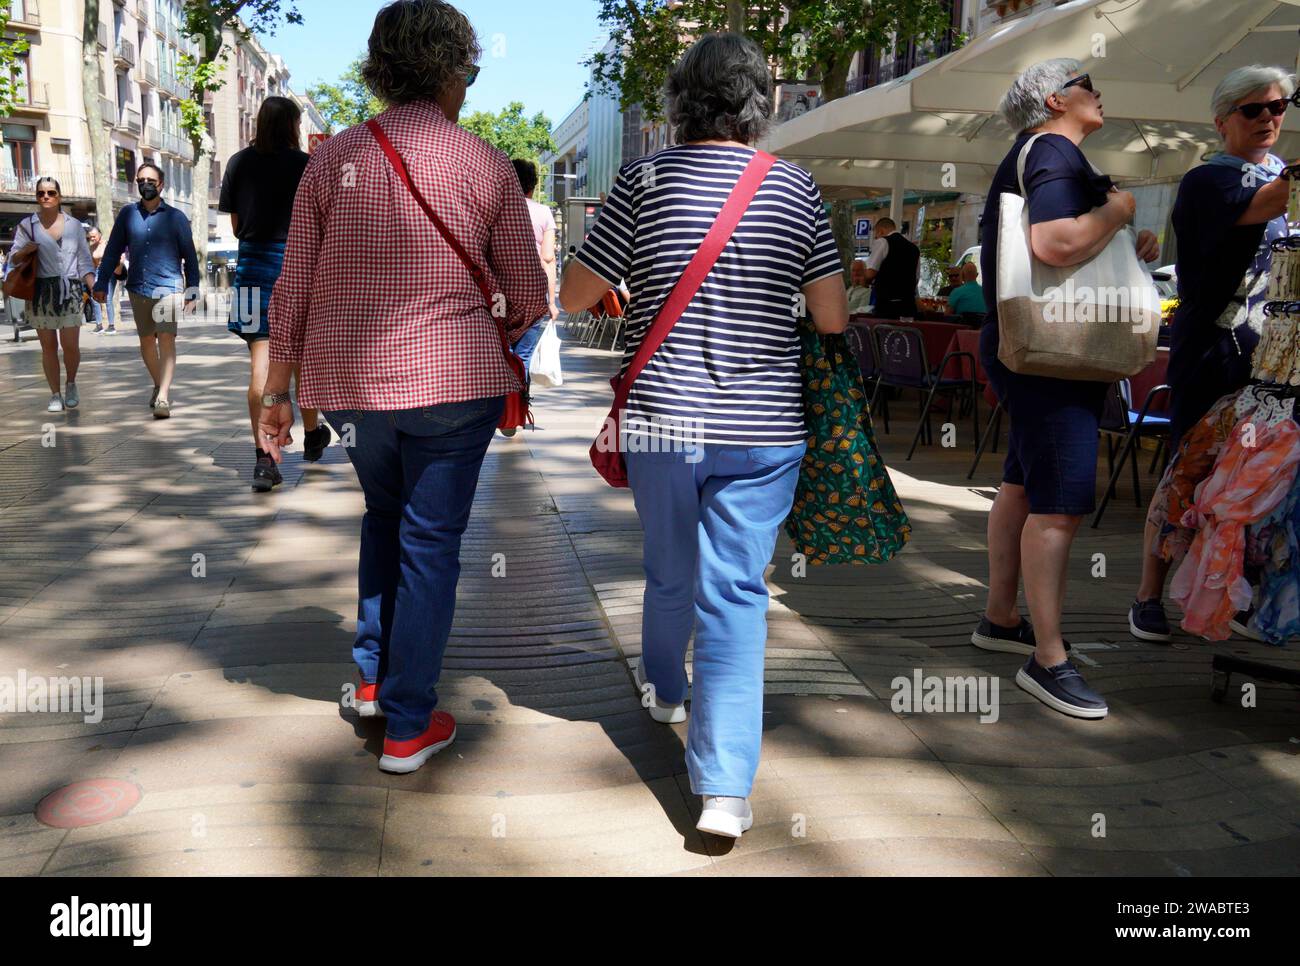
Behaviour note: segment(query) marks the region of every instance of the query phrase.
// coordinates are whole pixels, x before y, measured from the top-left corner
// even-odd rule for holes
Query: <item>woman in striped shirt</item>
[[[643,527],[645,583],[641,660],[633,676],[655,721],[685,721],[687,645],[694,631],[693,695],[686,761],[693,791],[704,799],[699,829],[736,838],[753,823],[748,799],[758,762],[762,728],[763,668],[768,597],[764,576],[781,524],[789,512],[806,443],[797,323],[806,310],[821,332],[841,332],[848,322],[842,265],[816,184],[806,171],[780,160],[771,168],[706,280],[634,383],[622,418],[628,476]],[[671,71],[666,89],[669,119],[679,144],[623,166],[583,247],[571,259],[559,294],[564,309],[573,312],[593,303],[625,277],[631,294],[624,371],[654,318],[717,217],[771,119],[771,78],[760,48],[736,34],[712,34],[698,40]]]

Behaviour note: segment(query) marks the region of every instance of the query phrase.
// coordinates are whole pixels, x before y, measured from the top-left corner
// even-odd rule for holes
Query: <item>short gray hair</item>
[[[1082,66],[1078,60],[1067,58],[1056,58],[1033,64],[1016,77],[1008,91],[999,104],[998,111],[1005,119],[1012,130],[1019,134],[1047,123],[1055,116],[1046,105],[1046,100],[1052,93],[1059,92],[1072,75],[1082,72]]]
[[[1214,90],[1211,99],[1213,117],[1217,120],[1225,117],[1237,103],[1250,94],[1275,85],[1279,86],[1284,97],[1289,98],[1297,88],[1294,75],[1282,68],[1255,64],[1234,69],[1227,74]]]
[[[767,62],[761,49],[754,41],[735,33],[714,33],[703,36],[690,47],[670,70],[664,87],[668,119],[675,130],[677,142],[719,139],[753,144],[765,134],[770,124],[772,111],[772,81]]]
[[[360,65],[360,77],[368,89],[386,105],[404,104],[419,99],[435,99],[443,93],[457,76],[465,73],[475,65],[481,53],[474,30],[468,18],[459,10],[443,0],[395,0],[378,11],[369,39],[367,55]]]

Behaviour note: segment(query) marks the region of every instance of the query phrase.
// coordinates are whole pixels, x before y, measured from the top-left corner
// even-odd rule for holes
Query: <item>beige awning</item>
[[[871,195],[890,190],[901,166],[906,189],[985,192],[1014,135],[993,111],[1015,75],[1034,62],[1068,55],[1081,61],[1101,91],[1107,124],[1087,139],[1085,150],[1090,160],[1118,180],[1131,182],[1180,176],[1220,143],[1209,114],[1210,93],[1229,69],[1257,62],[1294,69],[1300,49],[1300,0],[1073,0],[990,30],[963,47],[896,80],[826,104],[775,128],[761,146],[814,172],[827,197]],[[1300,156],[1300,108],[1288,113],[1276,152],[1290,160]]]

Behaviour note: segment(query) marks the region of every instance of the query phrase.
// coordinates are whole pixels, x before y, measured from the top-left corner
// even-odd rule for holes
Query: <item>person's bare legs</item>
[[[66,327],[58,330],[59,339],[63,353],[63,360],[66,371],[66,383],[75,383],[80,361],[79,339],[80,335],[80,325],[73,327]]]
[[[299,409],[302,416],[304,431],[309,432],[315,430],[318,425],[318,412],[316,409],[303,407],[299,403]],[[300,366],[296,366],[293,370],[295,399],[298,395],[301,376],[301,370]]]
[[[42,368],[48,384],[52,393],[61,393],[60,375],[61,371],[58,352],[59,340],[58,333],[54,330],[36,329],[42,352]]]
[[[1021,563],[1027,600],[1035,632],[1036,643],[1035,662],[1046,669],[1067,660],[1061,630],[1061,622],[1070,549],[1082,517],[1056,514],[1028,514],[1021,537]]]
[[[1138,601],[1159,600],[1163,595],[1168,573],[1172,563],[1155,554],[1152,549],[1158,534],[1158,528],[1150,522],[1145,525],[1142,559],[1142,574],[1136,598]]]
[[[1021,549],[1022,533],[1028,514],[1028,503],[1024,486],[1003,482],[988,516],[987,533],[989,564],[989,591],[985,614],[992,623],[1004,627],[1013,627],[1020,623],[1017,600],[1021,568]]]
[[[157,335],[158,345],[159,369],[157,383],[159,387],[158,399],[170,401],[170,388],[174,375],[176,360],[176,333],[161,333]]]
[[[258,439],[258,419],[260,414],[261,402],[269,366],[269,340],[260,339],[249,342],[250,364],[250,378],[247,395],[247,404],[255,447],[261,449]]]
[[[148,336],[140,335],[139,339],[141,356],[155,387],[160,386],[161,366],[158,350],[158,342],[157,337],[152,335]]]

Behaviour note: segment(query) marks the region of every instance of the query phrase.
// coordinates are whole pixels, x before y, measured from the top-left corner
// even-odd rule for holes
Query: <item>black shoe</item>
[[[1161,601],[1157,599],[1143,601],[1135,600],[1129,611],[1129,624],[1131,635],[1140,640],[1167,643],[1173,636]]]
[[[283,482],[283,478],[276,464],[269,453],[259,449],[257,453],[257,459],[252,478],[252,490],[260,492],[268,492],[275,486]]]
[[[1105,700],[1087,684],[1075,666],[1068,660],[1049,668],[1042,668],[1032,656],[1019,671],[1015,679],[1018,686],[1058,712],[1075,717],[1090,719],[1104,718],[1108,713],[1108,706]]]
[[[304,439],[304,450],[303,459],[308,462],[316,462],[322,457],[324,450],[332,440],[330,428],[322,422],[315,430],[306,431]]]
[[[1035,651],[1036,641],[1033,629],[1029,621],[1023,617],[1013,628],[994,624],[984,615],[971,637],[971,643],[985,650],[1030,655]]]

